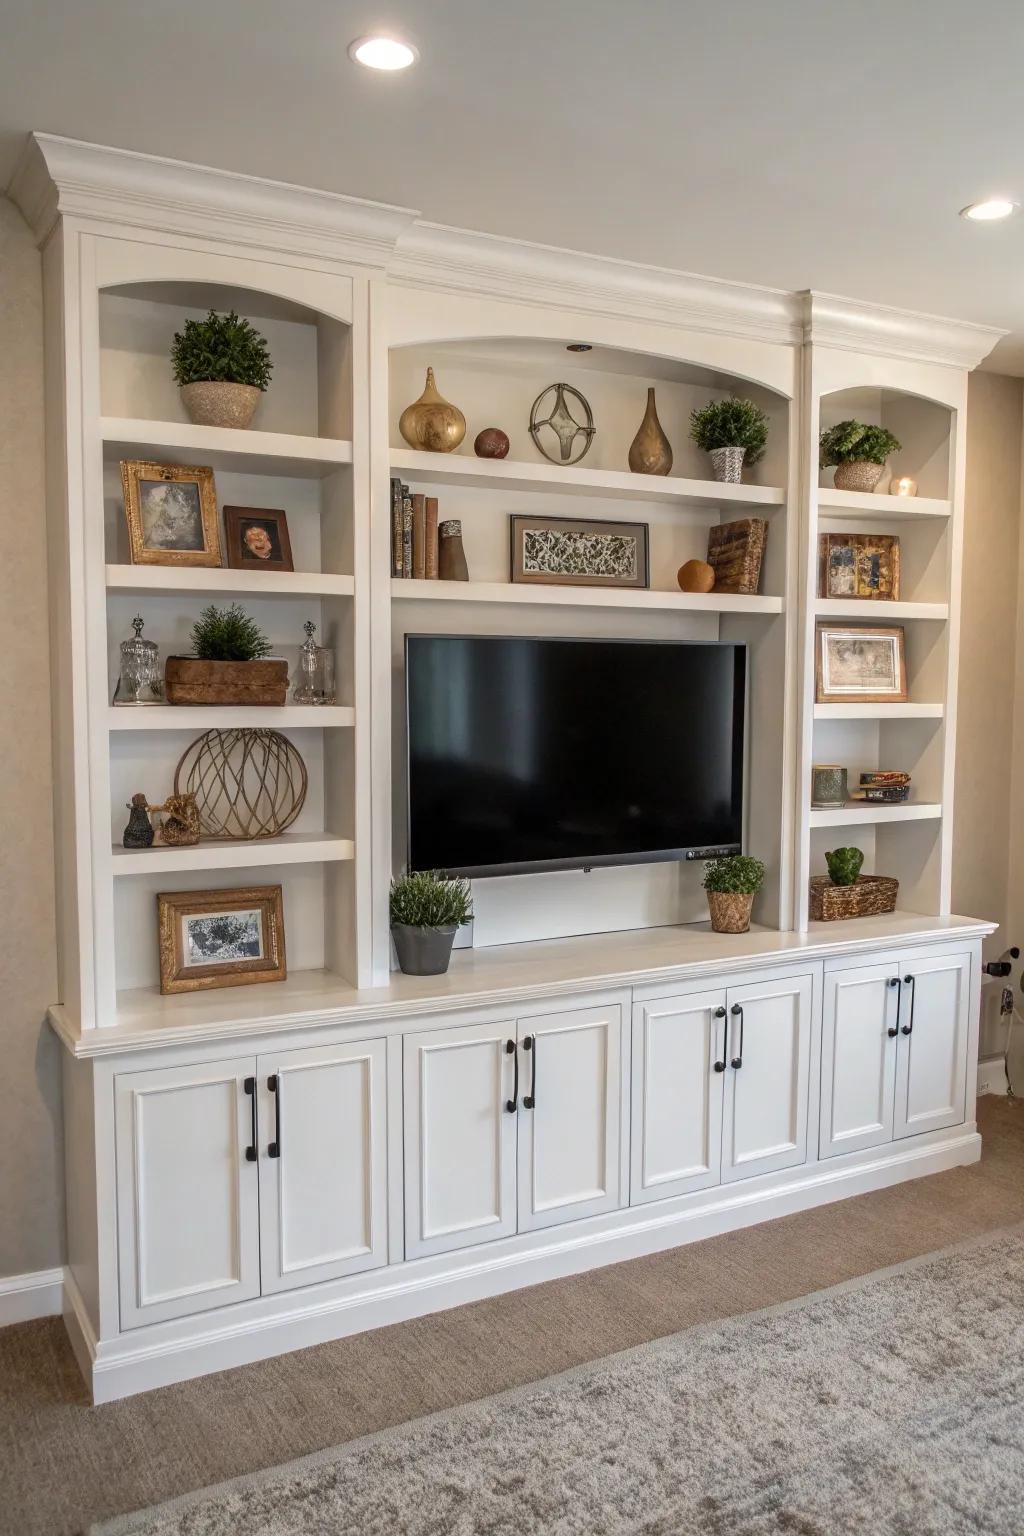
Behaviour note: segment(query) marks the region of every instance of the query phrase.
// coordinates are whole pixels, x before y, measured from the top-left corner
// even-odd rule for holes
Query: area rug
[[[430,1536],[618,1536],[618,1532],[656,1536],[965,1536],[1018,1536],[1024,1529],[1024,1235],[1018,1229],[911,1262],[770,1310],[700,1327],[454,1411],[447,1411],[93,1528],[92,1536]]]

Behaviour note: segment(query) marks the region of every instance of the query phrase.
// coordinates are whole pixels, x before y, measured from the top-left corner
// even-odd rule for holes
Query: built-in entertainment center
[[[749,287],[439,227],[412,211],[39,135],[11,188],[43,249],[47,368],[47,475],[60,984],[50,1021],[63,1043],[68,1245],[63,1310],[78,1360],[98,1401],[643,1253],[977,1159],[975,1093],[982,945],[993,925],[950,913],[950,890],[967,378],[999,337],[992,329],[821,295]],[[240,602],[294,672],[306,623],[335,657],[336,683],[323,703],[120,706],[112,702],[136,614],[162,655],[180,652],[209,602]],[[124,845],[125,809],[139,790],[168,796],[183,755],[202,730],[277,730],[302,754],[303,794],[297,817],[273,836]],[[126,460],[213,471],[218,508],[286,510],[294,569],[132,562],[119,466]],[[158,901],[213,889],[247,902],[280,887],[287,979],[165,994]],[[251,429],[189,422],[166,361],[176,332],[211,309],[244,315],[268,338],[275,372]],[[645,585],[510,580],[511,518],[643,525]],[[406,977],[393,968],[388,898],[393,875],[437,866],[471,878],[474,918],[444,976]],[[819,629],[867,624],[902,633],[900,697],[821,698]],[[460,523],[468,580],[395,574],[392,481]],[[916,495],[841,489],[818,461],[820,431],[853,418],[890,430],[901,443],[889,469],[916,482]],[[897,911],[845,921],[810,921],[807,894],[828,850],[855,841],[867,873],[899,879]],[[693,409],[743,398],[766,415],[767,450],[739,481],[717,481],[686,430]],[[821,535],[899,535],[900,597],[821,596]],[[758,590],[680,590],[677,570],[708,555],[711,531],[750,518],[767,527]],[[748,933],[711,933],[698,854],[742,849],[767,867]],[[531,405],[557,380],[588,401],[596,429],[582,463],[552,462],[530,436]],[[469,423],[452,453],[410,448],[398,425],[429,370]],[[909,797],[812,805],[812,767],[910,775]],[[651,387],[675,457],[669,474],[632,473],[628,457]],[[474,454],[474,435],[491,426],[508,435],[506,458]]]

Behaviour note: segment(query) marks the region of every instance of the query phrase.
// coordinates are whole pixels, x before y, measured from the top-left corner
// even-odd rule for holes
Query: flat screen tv
[[[736,644],[482,636],[408,635],[406,641],[408,868],[440,871],[472,877],[682,859],[740,850],[743,826],[746,647]]]

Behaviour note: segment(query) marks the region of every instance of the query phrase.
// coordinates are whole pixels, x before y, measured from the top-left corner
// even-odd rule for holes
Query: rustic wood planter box
[[[828,921],[887,914],[895,911],[899,885],[898,879],[890,877],[861,875],[853,885],[835,886],[828,877],[816,876],[810,879],[809,915],[812,920]]]
[[[184,656],[170,656],[165,663],[165,698],[172,705],[220,705],[281,706],[286,703],[288,680],[288,663],[284,660],[267,659],[243,662],[213,661]]]

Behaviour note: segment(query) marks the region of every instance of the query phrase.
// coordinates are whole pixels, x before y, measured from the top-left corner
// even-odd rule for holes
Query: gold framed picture
[[[897,601],[900,596],[900,539],[895,535],[859,533],[824,533],[819,538],[819,595],[826,598]]]
[[[121,461],[121,472],[132,564],[220,567],[222,561],[213,470],[207,467],[164,465],[148,461]]]
[[[281,885],[247,888],[158,893],[160,990],[163,995],[281,980],[287,978],[282,889]]]
[[[903,627],[859,626],[820,623],[816,631],[816,701],[820,703],[866,703],[905,702],[908,696],[906,675],[905,634]]]

